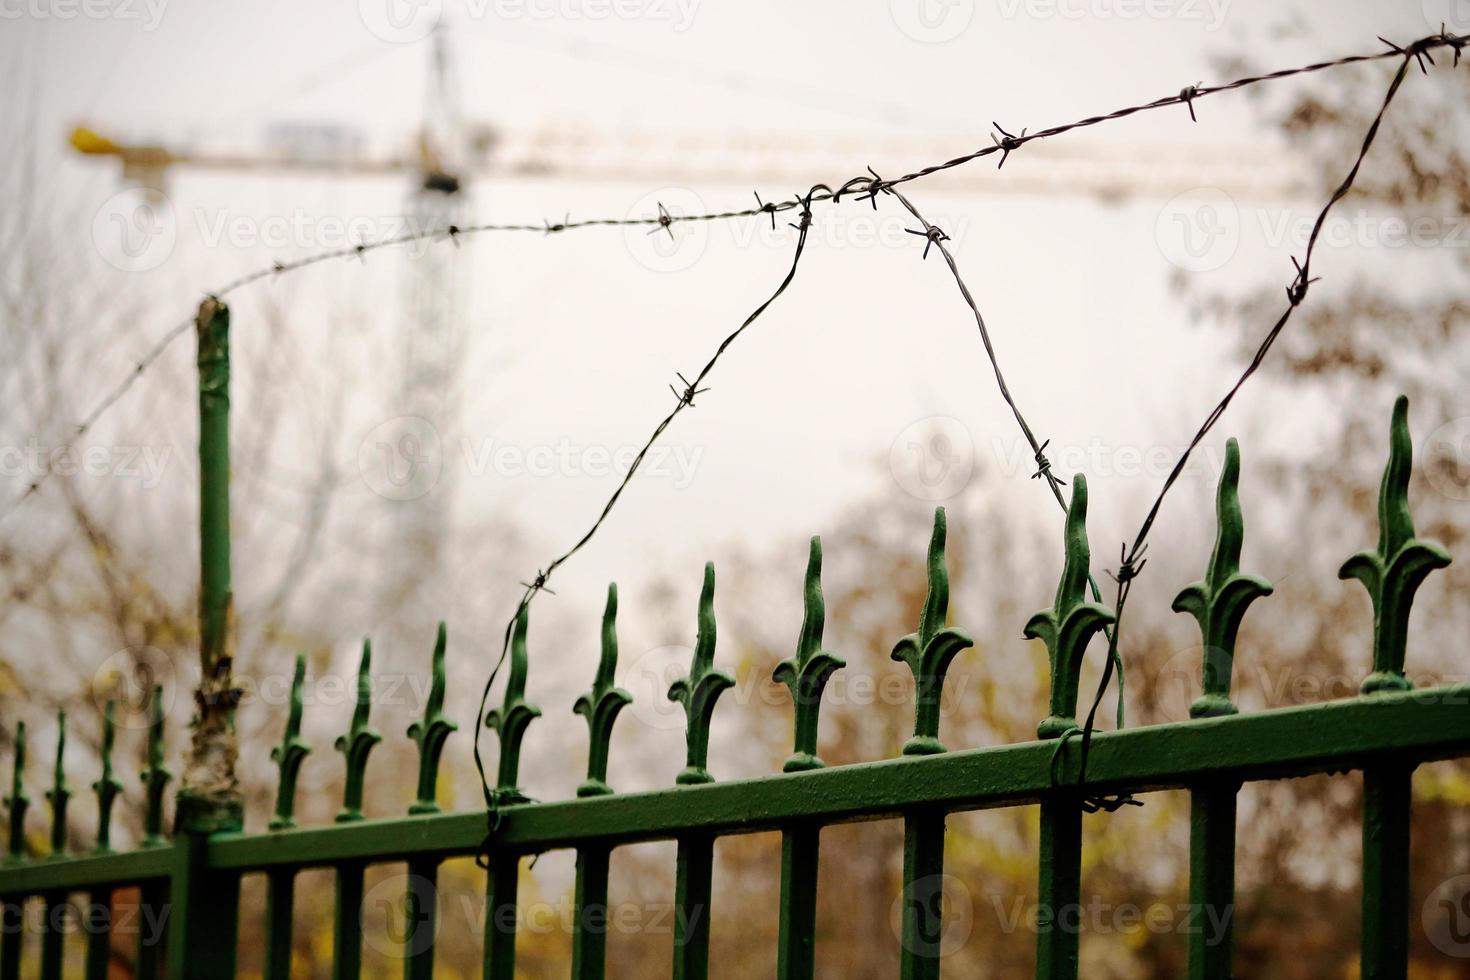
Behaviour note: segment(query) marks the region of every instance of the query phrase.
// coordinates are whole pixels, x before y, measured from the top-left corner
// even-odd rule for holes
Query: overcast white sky
[[[886,173],[937,161],[904,154],[904,139],[956,155],[988,143],[991,123],[1035,129],[1221,79],[1214,59],[1245,51],[1269,68],[1378,48],[1375,34],[1405,40],[1470,21],[1469,3],[1220,0],[877,0],[855,3],[773,0],[475,0],[194,3],[136,0],[0,0],[0,58],[37,126],[46,196],[76,209],[63,230],[103,277],[123,275],[156,297],[156,334],[189,312],[201,292],[250,269],[336,244],[313,220],[364,218],[387,225],[404,213],[406,180],[175,172],[167,189],[178,239],[156,269],[119,274],[96,245],[96,216],[124,186],[111,163],[77,159],[63,145],[70,126],[85,120],[111,134],[181,145],[259,148],[271,122],[335,123],[366,133],[372,147],[405,150],[425,102],[428,41],[412,39],[437,17],[449,26],[464,117],[519,132],[544,127],[605,132],[815,134],[841,146],[883,143],[884,160],[858,155],[807,180],[834,183],[875,163]],[[732,542],[757,546],[820,530],[842,506],[893,481],[914,489],[912,446],[940,415],[957,453],[979,469],[1001,469],[1018,514],[1044,514],[1051,504],[1037,486],[953,283],[896,210],[846,204],[820,212],[812,246],[792,289],[734,348],[667,442],[680,456],[635,485],[601,539],[561,576],[562,591],[595,606],[603,583],[681,568]],[[698,368],[715,344],[770,292],[788,265],[793,234],[748,221],[690,231],[667,261],[642,232],[600,228],[559,236],[481,236],[461,249],[467,292],[464,414],[441,425],[438,452],[466,520],[498,513],[517,520],[549,558],[595,516],[614,478],[578,476],[560,462],[545,476],[483,468],[492,450],[572,452],[578,468],[641,440],[672,400],[666,385]],[[1120,540],[1178,449],[1232,378],[1226,339],[1190,323],[1167,282],[1182,254],[1170,198],[1211,193],[1184,174],[1170,192],[1112,205],[1068,194],[997,196],[911,186],[913,200],[946,230],[992,329],[1013,390],[1062,470],[1085,469],[1095,484],[1096,540]],[[685,185],[655,176],[645,180],[488,178],[470,184],[472,221],[651,214],[658,200],[718,208],[748,206],[754,181]],[[382,253],[362,265],[340,262],[232,297],[240,339],[269,289],[307,316],[360,311],[371,325],[364,349],[388,351],[406,258]],[[1293,164],[1238,93],[1201,102],[1199,126],[1174,109],[1061,138],[1080,151],[1194,145],[1222,155],[1246,146],[1284,175]],[[1189,269],[1205,286],[1287,281],[1296,240],[1272,231],[1316,212],[1325,187],[1299,200],[1227,200],[1240,234],[1230,254]],[[363,373],[344,461],[392,414],[379,403],[391,367],[375,354],[353,362]],[[310,227],[279,250],[213,238],[230,222],[304,221]],[[125,375],[140,345],[122,344],[98,354],[98,383]],[[347,362],[301,335],[302,377]],[[1247,397],[1210,445],[1261,418]],[[1322,258],[1324,275],[1351,267],[1348,247]],[[939,492],[958,498],[970,484],[958,476]],[[765,199],[788,196],[795,186],[759,186]],[[832,92],[852,101],[848,110],[824,109]]]

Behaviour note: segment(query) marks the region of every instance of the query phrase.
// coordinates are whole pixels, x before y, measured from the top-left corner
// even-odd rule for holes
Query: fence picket
[[[823,692],[833,672],[845,666],[843,658],[821,648],[825,623],[825,605],[821,585],[822,551],[820,537],[812,537],[804,583],[804,616],[795,656],[777,664],[772,678],[790,688],[794,710],[793,754],[784,762],[783,771],[790,773],[821,769],[824,764],[817,753],[818,716]],[[777,966],[778,980],[810,980],[814,971],[816,904],[821,824],[804,823],[783,830]]]
[[[1400,394],[1393,407],[1389,433],[1389,457],[1380,486],[1378,545],[1349,557],[1339,570],[1339,578],[1357,578],[1369,592],[1374,614],[1373,671],[1360,686],[1364,695],[1411,690],[1412,684],[1404,674],[1408,624],[1414,596],[1421,583],[1432,572],[1450,565],[1451,555],[1438,543],[1417,538],[1408,503],[1408,485],[1412,467],[1412,444],[1408,424],[1408,399]],[[1414,762],[1379,761],[1364,767],[1363,865],[1361,975],[1366,980],[1399,980],[1407,975],[1409,912],[1408,908],[1411,783]]]
[[[617,586],[609,584],[601,631],[601,654],[592,689],[578,698],[572,710],[586,718],[589,729],[589,746],[587,778],[576,790],[580,798],[609,795],[613,792],[606,779],[612,729],[618,715],[633,699],[630,693],[614,685],[618,651],[616,631]],[[579,848],[576,861],[571,975],[576,980],[600,980],[604,977],[608,920],[608,883],[611,848],[601,843]]]
[[[1050,715],[1037,726],[1040,739],[1059,739],[1054,760],[1064,753],[1068,737],[1079,733],[1075,717],[1082,660],[1086,647],[1096,633],[1115,620],[1112,610],[1086,600],[1090,555],[1086,526],[1088,496],[1085,476],[1074,475],[1064,534],[1064,564],[1053,606],[1030,617],[1023,635],[1042,640],[1048,650],[1050,673]],[[1077,977],[1080,924],[1080,887],[1082,794],[1070,788],[1057,787],[1052,795],[1042,801],[1040,811],[1040,838],[1037,976],[1051,980],[1073,980]]]
[[[710,728],[716,703],[722,693],[736,684],[733,675],[713,666],[718,628],[714,611],[715,573],[713,562],[706,562],[699,601],[697,638],[688,675],[673,682],[668,692],[669,699],[681,703],[686,714],[686,765],[675,778],[678,785],[700,785],[714,781],[707,768]],[[703,980],[708,971],[714,836],[696,833],[679,837],[677,844],[673,965],[673,980]]]

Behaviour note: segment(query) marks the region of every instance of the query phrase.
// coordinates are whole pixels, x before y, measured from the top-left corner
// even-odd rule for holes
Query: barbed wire
[[[1427,75],[1426,62],[1433,65],[1432,48],[1446,46],[1453,48],[1456,68],[1467,37],[1441,34],[1425,38],[1403,48],[1379,37],[1392,50],[1378,57],[1401,57],[1401,62],[1387,88],[1380,107],[1367,128],[1352,165],[1319,212],[1310,230],[1302,260],[1291,258],[1296,274],[1285,289],[1289,303],[1262,339],[1247,366],[1205,418],[1164,481],[1133,540],[1120,548],[1120,563],[1116,575],[1115,621],[1103,674],[1082,732],[1077,787],[1085,786],[1087,764],[1096,713],[1109,685],[1125,611],[1132,584],[1146,563],[1147,540],[1167,495],[1179,478],[1195,449],[1221,418],[1245,383],[1254,375],[1299,306],[1305,301],[1310,285],[1320,280],[1310,275],[1311,264],[1323,227],[1333,207],[1351,191],[1368,153],[1376,139],[1385,115],[1414,63]],[[1130,800],[1120,797],[1095,801],[1110,809]]]
[[[372,252],[422,242],[458,242],[466,236],[494,233],[537,233],[548,235],[596,227],[670,226],[688,222],[711,222],[769,215],[774,223],[774,215],[819,202],[840,202],[845,195],[867,200],[888,189],[1000,153],[1002,167],[1009,155],[1027,144],[1151,110],[1183,105],[1197,122],[1194,103],[1199,99],[1268,82],[1354,64],[1401,57],[1423,63],[1434,49],[1453,48],[1456,62],[1470,35],[1451,35],[1442,29],[1403,48],[1380,37],[1390,50],[1347,56],[1240,78],[1217,86],[1190,85],[1172,95],[1028,133],[1026,129],[1014,135],[995,123],[991,146],[887,180],[869,168],[868,173],[848,180],[835,188],[823,183],[813,185],[806,196],[767,202],[757,199],[757,207],[685,214],[671,213],[660,207],[657,215],[615,218],[609,217],[572,220],[569,212],[561,222],[486,222],[418,229],[380,239],[324,251],[290,261],[274,261],[204,294],[219,299],[254,283],[343,258],[363,259]],[[84,434],[107,412],[194,322],[192,316],[169,328],[135,365],[72,430],[73,438]],[[36,493],[55,471],[48,467],[0,511],[0,524]]]
[[[1053,471],[1044,451],[1051,440],[1039,441],[1010,391],[1000,366],[985,319],[959,270],[956,260],[945,242],[949,241],[948,235],[928,221],[902,192],[889,186],[883,192],[894,196],[922,226],[921,230],[910,229],[909,233],[925,238],[923,257],[927,258],[930,248],[935,247],[944,260],[967,306],[972,313],[987,357],[992,367],[999,392],[1011,411],[1020,430],[1030,446],[1037,468],[1030,478],[1044,481],[1065,516],[1069,508],[1060,488],[1066,484]],[[1126,721],[1126,704],[1124,696],[1124,664],[1116,643],[1113,628],[1105,627],[1106,637],[1109,641],[1109,658],[1119,676],[1119,691],[1116,709],[1116,728],[1123,729]],[[1102,596],[1098,582],[1089,569],[1088,586],[1095,602],[1102,602]]]
[[[787,290],[793,280],[805,248],[812,218],[810,192],[803,202],[799,222],[791,225],[797,230],[797,239],[791,263],[785,275],[773,292],[743,320],[739,326],[725,337],[692,380],[677,374],[683,388],[670,387],[676,398],[674,406],[653,429],[592,525],[573,545],[536,574],[533,581],[521,583],[524,590],[515,612],[505,624],[500,654],[485,683],[477,716],[473,741],[473,755],[487,806],[487,836],[477,856],[477,863],[486,864],[490,846],[499,827],[500,803],[498,789],[489,785],[480,748],[480,736],[490,692],[507,656],[515,623],[529,608],[536,595],[546,590],[547,583],[556,570],[585,546],[600,529],[635,475],[647,454],[664,432],[683,411],[694,407],[694,398],[710,389],[702,386],[728,348]]]

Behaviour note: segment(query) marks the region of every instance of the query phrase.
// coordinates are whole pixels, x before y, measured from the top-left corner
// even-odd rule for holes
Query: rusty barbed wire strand
[[[491,690],[506,658],[515,623],[529,607],[537,594],[547,590],[547,582],[557,569],[583,548],[599,531],[635,475],[647,454],[666,430],[685,409],[694,408],[694,397],[710,389],[701,386],[730,346],[787,290],[794,278],[806,245],[812,217],[810,206],[812,197],[810,191],[803,203],[799,222],[791,225],[798,231],[791,265],[775,290],[742,321],[740,325],[725,337],[692,380],[676,374],[683,385],[683,390],[670,386],[676,398],[674,406],[654,428],[592,524],[573,545],[538,572],[531,582],[522,584],[524,591],[514,613],[505,624],[500,654],[485,683],[476,719],[473,741],[473,756],[484,794],[487,810],[487,835],[476,857],[477,864],[487,866],[490,847],[499,828],[500,814],[498,789],[489,785],[480,746],[480,735]]]
[[[1011,135],[995,123],[991,146],[887,180],[873,172],[850,179],[834,189],[825,184],[814,184],[806,204],[839,200],[848,193],[874,202],[879,192],[998,153],[1002,154],[1001,164],[1014,151],[1027,144],[1150,110],[1183,105],[1195,121],[1195,100],[1267,82],[1355,64],[1400,57],[1418,60],[1422,69],[1432,50],[1448,47],[1454,50],[1456,66],[1470,35],[1452,35],[1442,29],[1403,48],[1385,40],[1389,51],[1352,55],[1240,78],[1217,86],[1191,85],[1172,95],[1029,133]],[[757,199],[758,207],[689,214],[661,212],[654,216],[571,220],[569,215],[556,224],[482,222],[415,230],[382,239],[324,251],[290,261],[276,261],[203,294],[220,298],[256,282],[341,258],[363,258],[372,252],[420,242],[458,241],[465,236],[494,233],[539,233],[547,235],[594,227],[668,226],[683,222],[709,222],[770,215],[802,207],[801,198],[764,202]],[[188,331],[192,317],[170,328],[154,346],[73,430],[73,435],[82,434],[129,391],[133,384],[177,337]],[[2,523],[54,473],[48,468],[0,512]]]
[[[1365,133],[1353,163],[1318,214],[1310,232],[1302,259],[1291,258],[1296,274],[1286,289],[1288,304],[1261,341],[1243,372],[1208,414],[1165,479],[1132,542],[1121,547],[1118,572],[1112,575],[1117,585],[1114,607],[1116,619],[1103,674],[1082,732],[1077,787],[1085,785],[1088,758],[1096,713],[1110,682],[1117,639],[1122,630],[1124,612],[1133,582],[1146,563],[1147,539],[1167,495],[1181,475],[1194,450],[1217,423],[1247,381],[1254,375],[1299,306],[1304,302],[1311,284],[1319,280],[1310,276],[1310,267],[1320,235],[1332,208],[1351,191],[1390,106],[1414,63],[1427,75],[1426,61],[1433,65],[1432,47],[1448,45],[1454,49],[1456,68],[1466,37],[1452,37],[1442,32],[1402,48],[1380,37],[1392,50],[1378,57],[1402,59],[1388,86],[1380,106]],[[1128,799],[1098,800],[1102,808],[1113,809]]]

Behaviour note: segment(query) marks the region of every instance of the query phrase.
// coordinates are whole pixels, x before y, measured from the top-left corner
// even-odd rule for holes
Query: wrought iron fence
[[[904,821],[900,976],[939,977],[945,818],[956,811],[1040,803],[1037,977],[1078,976],[1083,814],[1135,802],[1132,795],[1180,787],[1192,793],[1188,967],[1192,978],[1232,976],[1236,798],[1243,782],[1324,773],[1364,772],[1361,975],[1380,979],[1407,975],[1410,774],[1422,762],[1470,755],[1470,684],[1415,691],[1404,673],[1408,617],[1417,586],[1451,558],[1440,545],[1416,538],[1407,499],[1412,453],[1406,398],[1393,405],[1376,547],[1349,557],[1338,574],[1364,584],[1375,612],[1371,663],[1356,698],[1242,714],[1230,698],[1237,628],[1251,603],[1272,591],[1269,582],[1238,570],[1244,528],[1237,488],[1240,452],[1229,441],[1217,495],[1218,536],[1201,580],[1180,590],[1173,607],[1196,618],[1202,635],[1201,694],[1184,722],[1096,733],[1084,760],[1077,717],[1079,674],[1084,651],[1116,613],[1088,596],[1087,482],[1080,474],[1070,484],[1061,579],[1052,603],[1025,623],[1025,636],[1042,641],[1050,661],[1050,711],[1030,743],[950,750],[940,741],[940,700],[950,662],[973,644],[964,630],[949,624],[945,511],[937,509],[928,550],[926,598],[916,632],[897,640],[891,655],[914,673],[914,730],[898,758],[827,768],[818,755],[817,723],[824,687],[845,662],[822,646],[825,618],[821,542],[813,538],[805,578],[805,615],[795,653],[774,670],[794,703],[794,749],[779,775],[721,783],[708,770],[710,724],[720,696],[735,680],[717,665],[714,565],[705,566],[692,663],[667,694],[686,711],[686,765],[667,790],[619,795],[606,781],[614,723],[632,696],[617,686],[616,587],[609,588],[597,676],[571,709],[585,717],[590,734],[586,776],[575,799],[533,803],[518,788],[522,740],[541,710],[525,700],[529,613],[523,606],[510,637],[509,671],[502,702],[482,720],[500,740],[491,836],[482,811],[442,813],[435,800],[442,748],[457,725],[444,714],[446,636],[441,626],[430,664],[431,686],[422,717],[407,730],[419,752],[416,800],[402,819],[365,819],[361,802],[372,749],[383,737],[371,725],[371,648],[363,645],[351,726],[334,743],[346,766],[342,805],[333,825],[299,828],[294,817],[297,777],[310,748],[301,737],[305,661],[296,662],[286,731],[271,753],[280,770],[275,809],[265,832],[248,833],[232,805],[182,794],[172,836],[164,835],[163,699],[156,696],[143,773],[145,839],[130,851],[111,848],[110,819],[123,787],[113,768],[113,705],[104,708],[96,844],[90,854],[66,854],[70,785],[62,765],[65,717],[61,716],[52,780],[50,854],[27,854],[24,726],[18,724],[9,804],[9,851],[0,873],[0,980],[21,976],[24,901],[38,898],[44,911],[38,975],[61,977],[65,934],[55,913],[77,891],[89,895],[87,977],[108,976],[114,891],[138,886],[142,914],[161,928],[138,931],[136,976],[233,977],[242,875],[260,873],[267,881],[266,975],[290,976],[294,877],[305,868],[335,871],[334,977],[360,975],[364,871],[370,864],[405,863],[404,976],[432,976],[438,865],[453,857],[482,854],[487,867],[484,976],[504,980],[515,976],[517,883],[524,859],[556,848],[576,851],[573,976],[604,976],[610,853],[617,846],[652,840],[677,841],[673,976],[691,980],[708,974],[714,843],[721,836],[776,830],[783,836],[777,976],[813,976],[820,831],[841,822],[896,816]],[[228,310],[216,303],[200,311],[201,452],[206,499],[227,480]],[[204,618],[228,625],[228,536],[209,531],[228,511],[227,497],[203,509]],[[230,690],[204,687],[194,727],[209,708],[233,712]]]

